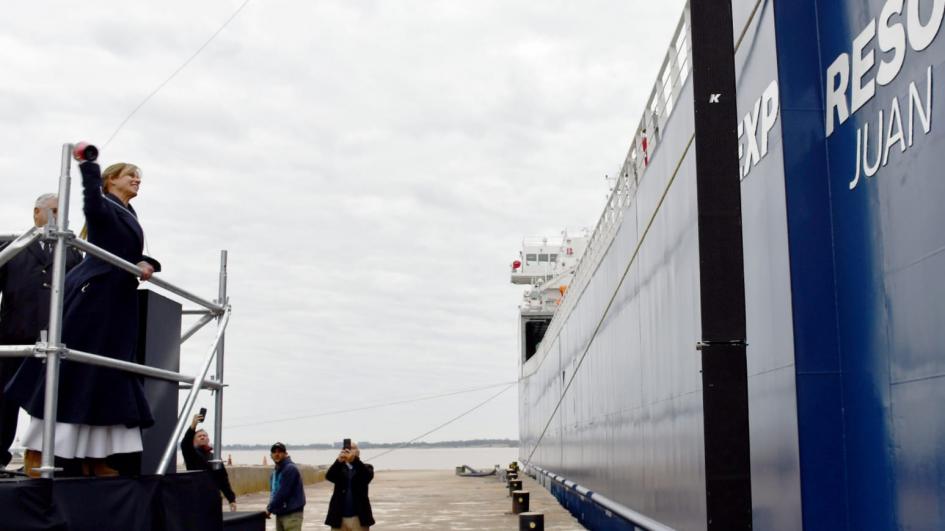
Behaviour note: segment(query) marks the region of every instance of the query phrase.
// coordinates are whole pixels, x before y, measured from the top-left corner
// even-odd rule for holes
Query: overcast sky
[[[225,443],[330,442],[346,438],[388,442],[412,439],[502,391],[500,386],[433,400],[350,413],[259,424],[265,421],[356,408],[510,382],[517,378],[517,307],[523,288],[509,284],[509,268],[524,236],[556,235],[564,228],[594,227],[608,192],[604,176],[619,169],[684,3],[680,0],[496,1],[253,0],[194,61],[142,108],[102,152],[101,162],[133,161],[144,170],[140,195],[133,202],[146,232],[149,253],[164,263],[163,277],[208,298],[215,297],[220,248],[230,250],[229,290],[234,313],[226,340]],[[87,0],[81,3],[41,1],[11,5],[0,20],[0,232],[18,232],[30,226],[32,203],[38,194],[56,190],[61,143],[83,139],[103,144],[127,114],[201,46],[242,3],[237,0],[126,2]],[[518,436],[516,390],[512,388],[479,410],[427,437],[427,441]],[[210,328],[184,344],[183,370],[194,372],[213,336]],[[73,181],[70,226],[81,228],[80,180]]]

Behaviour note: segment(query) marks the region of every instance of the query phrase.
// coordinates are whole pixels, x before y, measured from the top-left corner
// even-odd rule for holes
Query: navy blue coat
[[[326,473],[326,479],[334,484],[333,492],[329,502],[329,507],[326,517],[325,524],[333,528],[341,528],[345,498],[349,489],[352,491],[355,511],[362,526],[367,527],[373,526],[375,522],[369,498],[369,485],[374,477],[374,470],[372,465],[364,463],[358,457],[352,464],[354,471],[353,478],[349,481],[347,473],[347,465],[337,460],[331,465]]]
[[[270,500],[267,506],[267,511],[278,516],[290,514],[304,509],[306,502],[302,477],[300,471],[288,455],[276,465],[270,477]]]
[[[88,254],[66,277],[64,300],[62,342],[69,348],[126,361],[136,361],[138,337],[138,280],[130,274]],[[154,424],[140,378],[125,372],[65,360],[61,363],[57,420],[61,422],[94,425],[121,425],[146,428]],[[144,235],[133,208],[124,206],[117,197],[102,192],[100,168],[96,163],[86,162],[80,165],[83,184],[83,205],[90,242],[132,263],[143,261]],[[45,367],[39,359],[32,358],[25,361],[6,389],[7,397],[17,402],[33,417],[43,418],[45,378]]]

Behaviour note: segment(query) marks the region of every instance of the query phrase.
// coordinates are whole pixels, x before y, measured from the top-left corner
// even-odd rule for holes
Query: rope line
[[[137,105],[125,118],[108,138],[102,147],[106,148],[122,129],[141,108],[149,101],[195,59],[241,12],[251,0],[244,0],[242,3],[230,16],[198,49],[166,79]]]
[[[500,391],[472,408],[426,432],[410,440],[364,461],[368,462],[374,460],[393,452],[404,448],[408,446],[412,443],[429,435],[447,426],[484,406],[510,389],[515,386],[518,382],[512,382]]]
[[[268,420],[234,425],[224,427],[227,429],[232,429],[291,421],[312,418],[335,415],[381,408],[431,400],[490,389],[506,385],[515,385],[517,382],[503,382],[475,388],[467,389],[440,394],[424,396],[420,397],[358,407],[349,409],[329,411]]]

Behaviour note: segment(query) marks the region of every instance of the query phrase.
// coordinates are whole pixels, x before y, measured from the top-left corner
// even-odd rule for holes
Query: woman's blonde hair
[[[133,164],[120,162],[111,165],[107,167],[102,174],[102,188],[103,192],[108,193],[108,184],[111,178],[131,172],[138,172],[140,176],[140,168]],[[88,234],[88,225],[86,223],[81,230],[79,237],[82,239],[87,240]]]
[[[136,165],[128,163],[119,162],[111,165],[106,168],[102,174],[102,188],[104,192],[108,193],[108,185],[111,178],[132,172],[136,172],[140,174],[140,170]]]

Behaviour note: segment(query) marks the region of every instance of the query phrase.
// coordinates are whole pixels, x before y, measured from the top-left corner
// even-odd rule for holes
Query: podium
[[[153,291],[143,289],[138,291],[139,299],[139,331],[137,357],[138,363],[173,371],[179,371],[180,363],[181,313],[182,308],[180,304]],[[142,431],[143,452],[142,459],[142,472],[148,474],[156,471],[165,447],[175,428],[179,411],[179,383],[142,377],[146,396],[156,423],[152,427]],[[170,470],[176,470],[176,453],[172,458]]]

